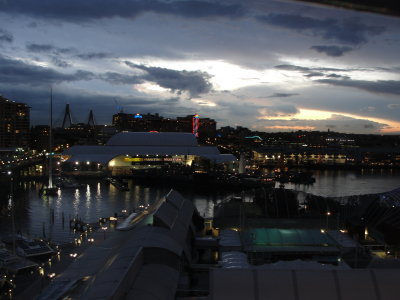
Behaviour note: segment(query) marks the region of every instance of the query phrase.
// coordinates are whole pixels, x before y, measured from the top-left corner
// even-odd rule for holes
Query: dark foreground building
[[[129,299],[152,300],[160,299],[199,300],[228,299],[232,300],[255,299],[282,300],[353,300],[357,299],[382,300],[396,300],[400,292],[398,281],[400,269],[378,268],[352,269],[345,265],[320,264],[315,261],[280,261],[273,263],[254,264],[248,257],[248,252],[261,251],[268,256],[279,248],[294,257],[297,253],[310,253],[311,247],[313,254],[334,250],[336,256],[337,247],[344,249],[348,243],[337,237],[323,237],[315,232],[300,230],[260,230],[248,232],[252,240],[243,243],[239,231],[229,229],[219,231],[217,237],[200,237],[204,231],[204,220],[199,216],[193,203],[185,199],[177,191],[172,191],[145,212],[137,215],[130,223],[111,234],[100,244],[91,246],[73,262],[67,270],[55,277],[50,284],[37,299]],[[218,263],[206,263],[200,259],[200,247],[204,253],[207,247],[217,251]],[[332,244],[333,240],[339,241],[336,246]]]
[[[196,256],[194,241],[197,232],[203,230],[203,222],[192,202],[185,199],[178,192],[172,191],[144,213],[138,216],[133,222],[139,222],[134,226],[127,226],[109,236],[100,246],[93,245],[64,272],[57,277],[52,282],[37,299],[107,299],[174,299],[180,277],[187,267],[194,263]]]
[[[7,148],[26,147],[29,142],[30,114],[30,107],[23,103],[18,103],[8,99],[0,95],[0,148]]]

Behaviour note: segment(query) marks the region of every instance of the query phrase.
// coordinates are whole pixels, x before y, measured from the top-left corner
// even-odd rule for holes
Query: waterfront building
[[[237,161],[236,157],[231,154],[221,154],[217,147],[205,146],[199,146],[195,136],[190,133],[164,132],[123,132],[115,135],[103,146],[74,146],[63,152],[63,156],[66,162],[64,163],[65,167],[75,171],[96,170],[100,165],[105,168],[114,176],[120,175],[145,174],[150,175],[163,170],[182,172],[206,172],[218,166],[229,170],[235,168]]]
[[[257,148],[252,151],[252,159],[255,164],[259,166],[263,166],[278,167],[283,165],[288,166],[362,166],[369,167],[373,166],[380,167],[400,167],[400,151],[398,147],[347,147],[343,148],[335,147],[319,147],[297,146],[292,147],[288,145],[284,146],[274,145]]]
[[[30,114],[30,107],[23,103],[18,103],[14,101],[8,99],[0,95],[0,148],[11,148],[24,147],[28,146],[29,140]]]

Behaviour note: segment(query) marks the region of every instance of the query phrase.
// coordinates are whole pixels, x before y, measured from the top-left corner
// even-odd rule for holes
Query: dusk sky
[[[242,126],[266,132],[311,130],[364,133],[400,134],[400,18],[288,1],[229,0],[225,1],[75,0],[0,0],[0,94],[14,101],[26,103],[31,107],[31,124],[48,124],[49,114],[50,85],[53,90],[54,120],[60,125],[66,103],[70,104],[74,122],[87,122],[89,110],[93,111],[98,124],[111,124],[112,115],[122,109],[127,113],[158,113],[162,116],[173,118],[197,113],[202,117],[214,118],[219,126]]]

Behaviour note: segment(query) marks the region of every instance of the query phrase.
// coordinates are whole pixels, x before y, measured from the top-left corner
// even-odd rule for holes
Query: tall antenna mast
[[[49,137],[49,166],[48,170],[49,176],[49,183],[48,188],[53,188],[52,177],[52,151],[53,147],[52,134],[52,123],[53,125],[52,114],[53,107],[52,98],[52,87],[50,87],[50,118]]]

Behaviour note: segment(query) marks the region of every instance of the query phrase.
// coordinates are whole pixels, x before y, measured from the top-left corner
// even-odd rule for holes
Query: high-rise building
[[[0,148],[22,147],[26,147],[29,142],[30,112],[30,107],[23,103],[18,103],[8,99],[0,95]]]

